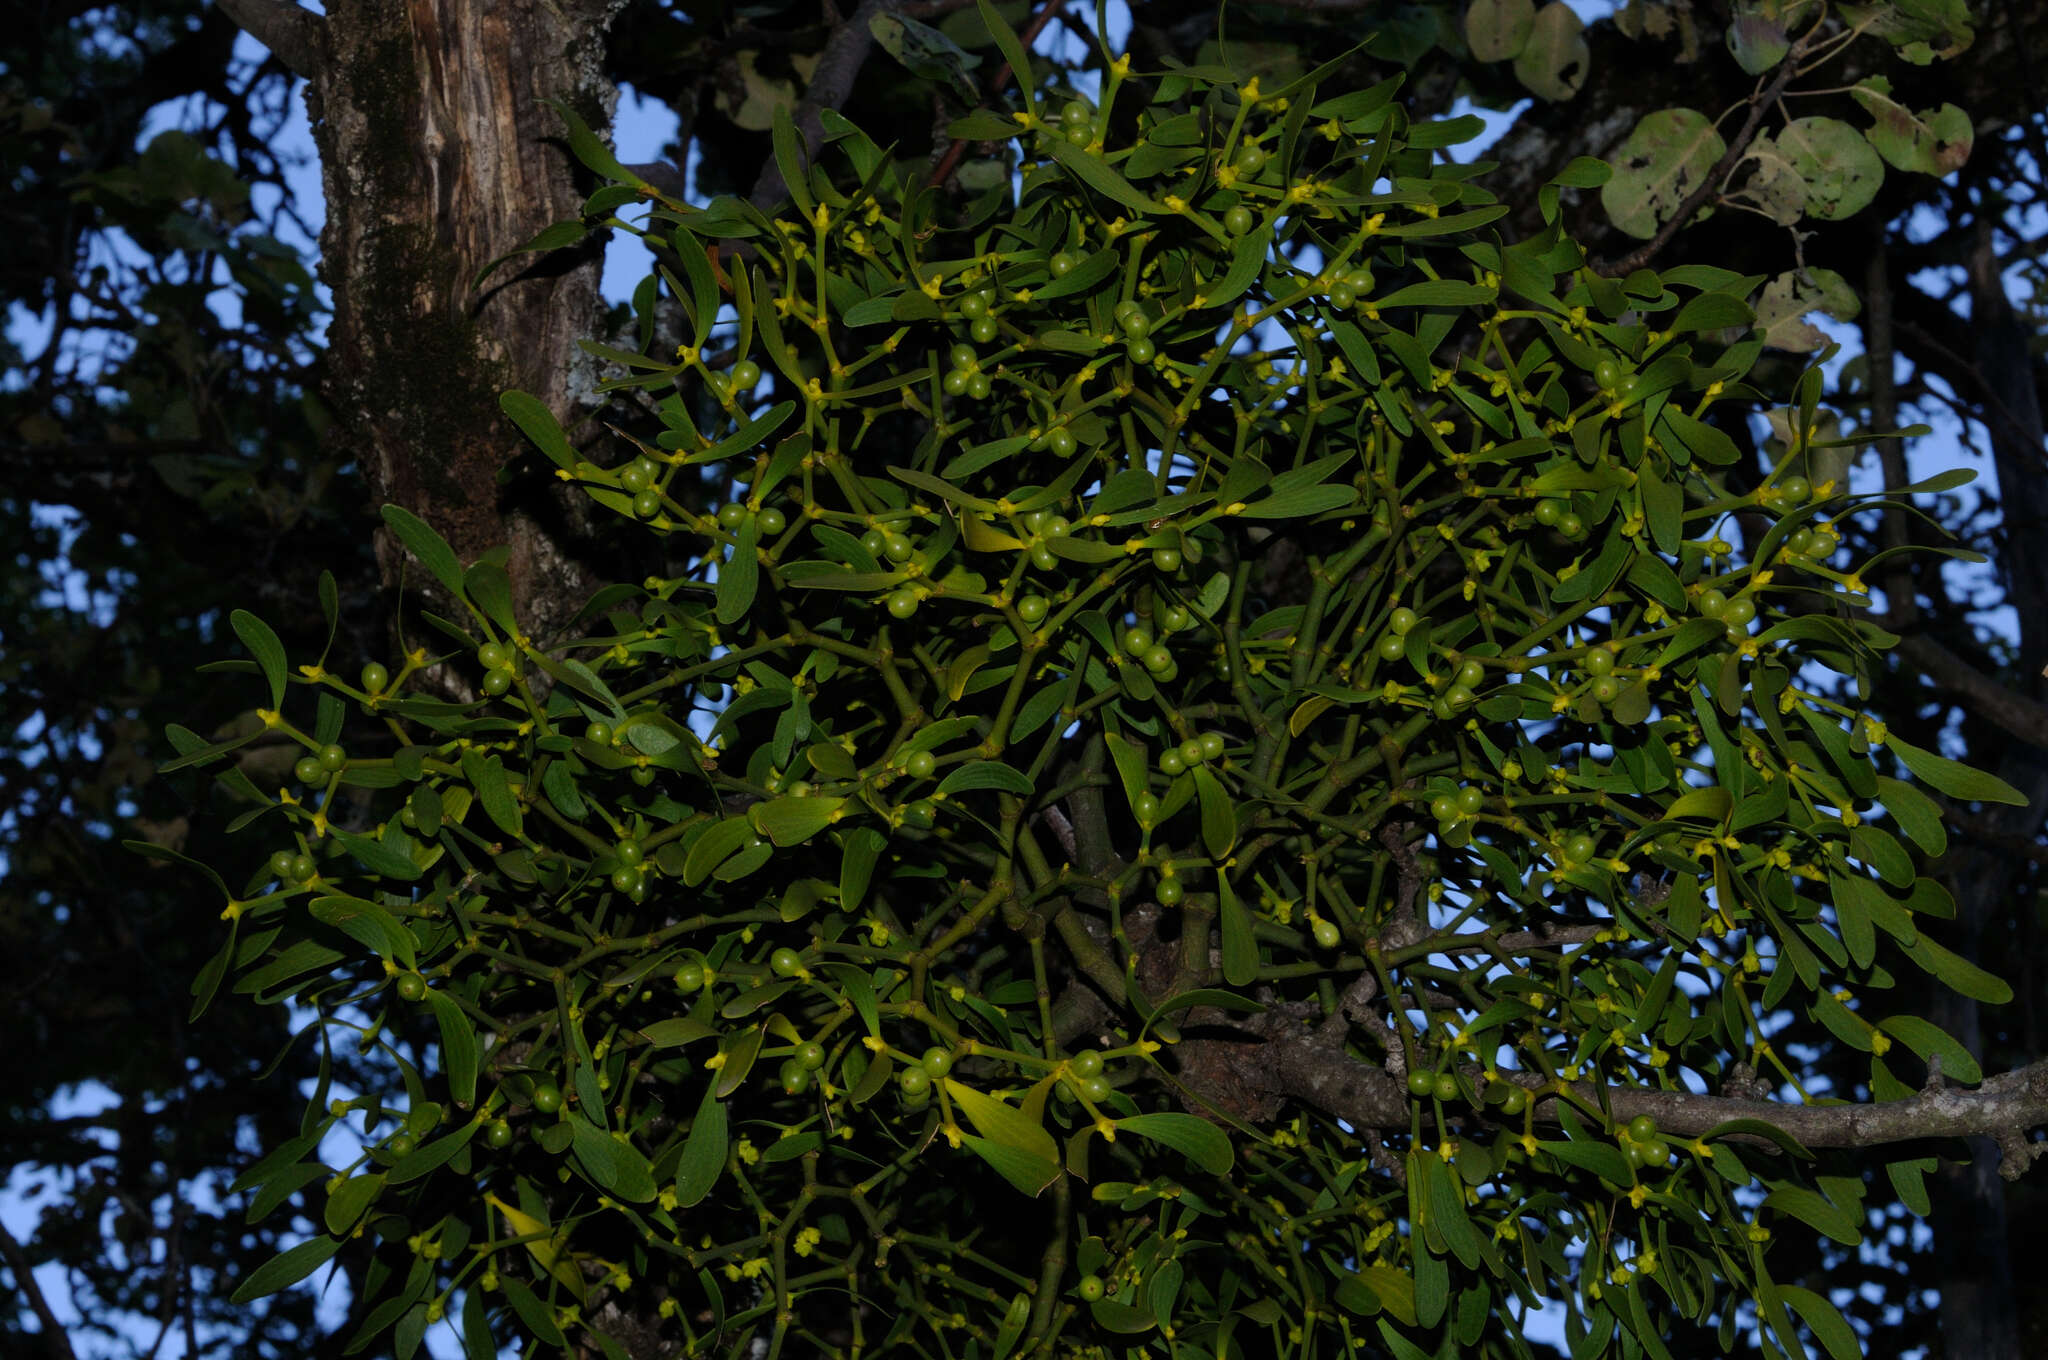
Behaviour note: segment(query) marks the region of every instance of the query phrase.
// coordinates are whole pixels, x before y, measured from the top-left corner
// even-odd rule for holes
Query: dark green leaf
[[[300,1281],[331,1259],[343,1244],[334,1238],[319,1236],[290,1248],[256,1268],[230,1295],[230,1303],[243,1304],[276,1292]]]
[[[246,610],[236,609],[230,615],[231,624],[237,635],[255,658],[270,689],[272,710],[281,709],[286,685],[286,656],[282,644],[273,630],[261,620]]]
[[[1193,1115],[1180,1113],[1159,1113],[1125,1117],[1116,1121],[1117,1131],[1134,1133],[1173,1148],[1210,1174],[1220,1176],[1228,1174],[1234,1162],[1234,1155],[1228,1135],[1213,1123]]]
[[[462,568],[453,551],[439,534],[410,511],[394,504],[387,504],[382,509],[382,518],[390,530],[452,595],[460,595],[462,590]]]

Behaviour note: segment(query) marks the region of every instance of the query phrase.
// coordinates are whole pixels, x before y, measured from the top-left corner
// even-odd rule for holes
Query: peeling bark
[[[597,332],[603,312],[597,248],[557,252],[476,292],[473,284],[484,265],[581,208],[576,166],[561,144],[562,124],[542,100],[562,100],[598,129],[608,125],[616,94],[604,71],[605,34],[621,0],[502,4],[487,0],[350,0],[329,10],[324,51],[309,93],[329,214],[322,236],[322,274],[334,292],[329,397],[365,471],[373,503],[397,502],[436,527],[465,562],[498,545],[510,545],[508,566],[524,626],[544,636],[581,602],[591,584],[547,527],[553,505],[507,501],[498,476],[523,443],[497,405],[501,391],[516,387],[534,394],[571,425],[590,384],[577,342]],[[388,584],[401,574],[402,553],[387,541],[378,553]]]

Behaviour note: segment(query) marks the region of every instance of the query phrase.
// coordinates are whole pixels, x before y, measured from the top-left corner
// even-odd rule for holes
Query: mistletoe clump
[[[1847,1332],[1824,1297],[1771,1280],[1767,1242],[1786,1217],[1855,1240],[1863,1181],[1812,1174],[1796,1134],[1699,1093],[1776,1059],[1763,1018],[1789,1007],[1867,1053],[1878,1098],[1907,1095],[1885,1055],[1899,1043],[1975,1077],[1955,1041],[1880,999],[1902,960],[1984,999],[2003,988],[1916,930],[1953,906],[1914,858],[1943,844],[1935,807],[1882,757],[1888,738],[1815,678],[1860,676],[1882,644],[1832,526],[1860,503],[1810,479],[1817,373],[1802,384],[1777,474],[1743,487],[1720,406],[1754,399],[1753,280],[1697,265],[1605,279],[1557,229],[1508,245],[1478,169],[1438,161],[1468,122],[1411,123],[1392,88],[1325,90],[1329,67],[1273,91],[1213,68],[1135,78],[1116,60],[1099,95],[961,121],[1015,170],[960,208],[841,118],[814,165],[786,119],[776,128],[789,211],[666,202],[577,131],[601,187],[590,220],[640,198],[673,265],[640,291],[638,349],[591,346],[658,418],[618,457],[580,451],[538,401],[513,392],[504,408],[566,478],[663,553],[664,573],[599,591],[571,637],[529,637],[502,560],[463,564],[422,520],[385,511],[454,617],[425,617],[449,642],[344,676],[289,661],[260,620],[235,617],[269,691],[263,728],[305,745],[295,783],[271,790],[228,772],[263,837],[200,1003],[221,984],[300,1007],[389,1057],[394,1089],[310,1107],[304,1133],[242,1178],[273,1202],[322,1179],[325,1230],[244,1284],[245,1296],[291,1283],[362,1238],[361,1342],[392,1329],[400,1355],[445,1319],[482,1355],[510,1335],[622,1354],[650,1334],[691,1354],[1026,1354],[1526,1354],[1510,1319],[1543,1297],[1564,1300],[1572,1331],[1654,1355],[1677,1318],[1732,1331],[1748,1302],[1787,1349]],[[1947,792],[1999,798],[1995,781],[1892,739],[1893,756]],[[1600,184],[1605,167],[1582,162],[1543,196]],[[347,1130],[362,1154],[340,1169],[314,1159]],[[677,354],[654,340],[663,306],[688,328]],[[1910,1203],[1931,1160],[1893,1167]],[[228,752],[176,731],[191,764]]]

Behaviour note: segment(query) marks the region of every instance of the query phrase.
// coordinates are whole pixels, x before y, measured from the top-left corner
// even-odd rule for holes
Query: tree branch
[[[802,139],[806,164],[816,156],[825,139],[819,113],[826,108],[838,109],[846,100],[874,44],[870,21],[897,9],[901,0],[862,0],[852,16],[835,30],[820,55],[804,97],[794,111],[793,120]],[[750,196],[753,206],[770,213],[789,191],[778,160],[772,154],[764,165]]]
[[[1940,687],[1967,701],[1974,711],[2024,743],[2048,749],[2048,706],[1987,676],[1939,642],[1924,634],[1904,635],[1893,650]]]
[[[1064,0],[1046,0],[1018,36],[1020,43],[1027,51],[1053,17],[1062,9]],[[967,141],[955,138],[929,176],[928,183],[932,188],[943,185],[953,174],[964,154]],[[1005,61],[994,72],[987,87],[990,100],[996,97],[1015,74],[1009,62]]]
[[[0,1257],[16,1277],[18,1289],[28,1301],[40,1324],[45,1348],[55,1360],[76,1360],[65,1330],[54,1315],[33,1273],[33,1267],[25,1251],[4,1225],[0,1222]]]
[[[2026,1134],[2048,1121],[2048,1058],[1984,1081],[1974,1090],[1940,1084],[1909,1100],[1839,1105],[1800,1104],[1580,1083],[1573,1087],[1585,1102],[1610,1109],[1618,1121],[1648,1114],[1664,1133],[1694,1138],[1732,1119],[1759,1119],[1781,1129],[1808,1147],[1847,1148],[1876,1146],[1929,1138],[1991,1136],[2006,1151],[2000,1174],[2015,1180],[2036,1156]],[[1396,1127],[1406,1123],[1411,1100],[1404,1088],[1380,1068],[1336,1052],[1306,1034],[1270,1039],[1261,1063],[1272,1073],[1275,1090],[1360,1127]],[[1556,1123],[1559,1105],[1555,1096],[1537,1103],[1533,1115],[1538,1122]],[[1519,1084],[1541,1084],[1532,1076]]]
[[[1734,171],[1756,135],[1766,110],[1778,100],[1795,74],[1806,51],[1808,34],[1794,41],[1769,84],[1750,95],[1750,108],[1741,128],[1720,159],[1648,242],[1621,258],[1598,265],[1598,273],[1611,277],[1625,276],[1647,265],[1720,189],[1728,176]]]
[[[308,79],[316,79],[323,71],[324,23],[323,17],[288,0],[217,0],[218,6],[233,22],[267,48],[293,73]]]

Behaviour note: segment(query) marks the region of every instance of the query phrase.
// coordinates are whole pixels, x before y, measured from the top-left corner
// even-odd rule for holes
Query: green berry
[[[904,770],[913,777],[920,779],[929,779],[935,770],[936,758],[932,752],[920,750],[909,753],[904,762]]]
[[[1426,1098],[1432,1094],[1435,1088],[1435,1075],[1429,1071],[1417,1068],[1409,1071],[1406,1081],[1411,1095],[1419,1099]]]
[[[694,961],[688,961],[679,966],[673,977],[673,981],[678,990],[688,994],[702,989],[706,980],[706,973],[702,964]]]
[[[1103,1069],[1103,1060],[1100,1054],[1093,1050],[1084,1050],[1077,1053],[1069,1060],[1068,1065],[1074,1075],[1082,1079],[1100,1075]]]
[[[1185,772],[1187,766],[1185,760],[1177,748],[1170,748],[1161,754],[1158,763],[1161,772],[1171,777],[1177,776]]]
[[[294,775],[299,783],[310,785],[324,782],[327,773],[315,756],[309,756],[299,759],[294,766]]]
[[[504,669],[512,663],[512,653],[504,644],[497,642],[490,642],[479,647],[476,654],[477,660],[486,671]]]
[[[1017,600],[1016,609],[1020,618],[1027,624],[1035,624],[1043,620],[1049,613],[1050,603],[1046,597],[1037,595],[1026,595]]]
[[[1451,1102],[1459,1099],[1460,1089],[1456,1076],[1448,1071],[1436,1074],[1433,1083],[1433,1093],[1436,1099],[1443,1102]]]
[[[894,592],[887,598],[886,607],[891,616],[899,620],[906,620],[916,613],[920,601],[915,591],[909,588],[903,588]]]
[[[762,510],[757,518],[760,531],[763,535],[779,535],[787,528],[787,515],[779,508],[767,507]]]
[[[1204,759],[1212,761],[1221,758],[1226,748],[1226,741],[1221,733],[1210,732],[1199,735],[1198,741]]]
[[[1257,223],[1252,212],[1244,205],[1236,205],[1225,212],[1223,224],[1226,232],[1234,237],[1242,237],[1250,234]]]
[[[487,1125],[485,1138],[488,1146],[493,1149],[501,1149],[507,1147],[512,1141],[513,1134],[510,1124],[500,1117]]]
[[[535,1086],[532,1095],[532,1103],[535,1109],[543,1113],[553,1113],[558,1111],[563,1103],[563,1095],[559,1087],[551,1083],[544,1082]]]
[[[409,1002],[418,1002],[426,996],[428,989],[425,979],[416,973],[401,973],[397,979],[396,990],[401,998]]]
[[[1658,1127],[1653,1117],[1646,1114],[1639,1114],[1627,1122],[1626,1133],[1631,1140],[1640,1143],[1646,1143],[1658,1136]]]
[[[808,1041],[798,1046],[794,1055],[794,1060],[807,1071],[815,1071],[823,1067],[827,1056],[824,1047],[815,1041]]]
[[[360,679],[363,690],[370,694],[378,694],[383,692],[389,683],[390,677],[388,669],[380,663],[370,661],[362,669]]]
[[[1105,1297],[1106,1287],[1102,1279],[1097,1275],[1091,1274],[1082,1277],[1077,1286],[1077,1293],[1083,1301],[1091,1303],[1099,1301]]]
[[[920,1066],[911,1066],[904,1069],[898,1076],[899,1086],[905,1096],[914,1098],[928,1094],[932,1083],[932,1077]]]
[[[513,675],[510,669],[494,669],[486,672],[481,686],[484,693],[492,697],[498,697],[509,691],[513,680]]]
[[[783,947],[775,950],[770,956],[769,965],[772,971],[779,976],[792,977],[803,969],[802,957],[794,949]]]
[[[742,359],[734,365],[730,372],[730,385],[735,390],[748,390],[757,385],[762,377],[762,371],[757,363],[749,359]]]
[[[1404,607],[1398,607],[1392,613],[1389,620],[1389,626],[1396,635],[1405,635],[1412,631],[1420,621],[1414,610]]]
[[[934,1079],[944,1078],[951,1070],[953,1059],[950,1050],[937,1046],[933,1046],[925,1051],[920,1060],[920,1065],[926,1073]]]
[[[1161,809],[1160,801],[1157,796],[1149,792],[1141,792],[1133,800],[1133,813],[1140,825],[1149,827],[1157,822]]]

